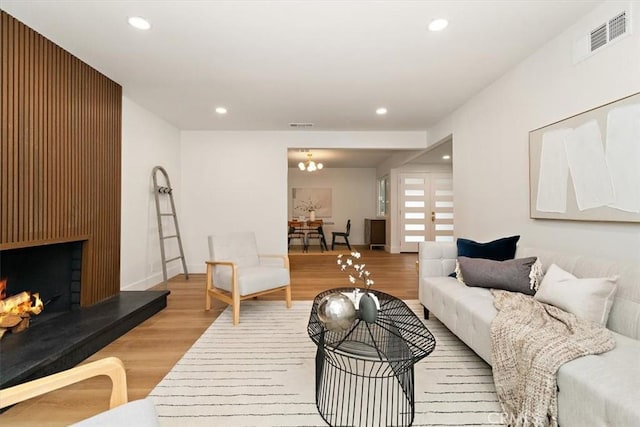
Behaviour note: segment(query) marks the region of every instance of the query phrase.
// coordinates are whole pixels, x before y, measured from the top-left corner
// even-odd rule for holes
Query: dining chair
[[[350,250],[352,249],[349,242],[348,238],[350,233],[351,222],[350,219],[348,219],[345,232],[335,232],[337,231],[332,232],[332,250],[334,250],[334,246],[337,244],[346,244]],[[344,242],[340,242],[336,241],[336,237],[340,237],[344,239]]]
[[[234,326],[239,323],[240,301],[277,291],[284,290],[287,309],[291,307],[291,291],[290,282],[289,259],[287,255],[259,255],[254,232],[237,232],[208,236],[210,261],[206,261],[206,287],[205,309],[210,310],[212,297],[232,305]]]
[[[303,249],[303,253],[307,251],[307,242],[305,233],[303,230],[304,224],[302,221],[290,220],[288,223],[288,250],[290,250],[291,241],[294,240],[299,239]]]
[[[317,239],[322,253],[323,251],[328,249],[323,229],[323,220],[316,220],[314,221],[308,221],[307,224],[308,231],[306,236],[307,244],[307,252],[310,246],[309,244],[311,240]]]

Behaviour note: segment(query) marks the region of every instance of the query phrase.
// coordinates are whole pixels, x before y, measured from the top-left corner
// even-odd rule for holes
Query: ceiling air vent
[[[587,58],[600,52],[621,40],[632,34],[632,12],[631,5],[621,10],[615,6],[616,2],[611,2],[615,9],[598,19],[602,23],[595,27],[591,27],[592,23],[579,29],[574,39],[573,50],[573,63],[575,64]]]
[[[603,46],[607,43],[607,24],[603,24],[590,32],[590,48],[591,52],[592,52],[599,48]]]
[[[627,27],[626,11],[609,20],[609,39],[610,41],[626,33]]]
[[[289,123],[289,127],[292,128],[309,128],[313,127],[313,123]]]

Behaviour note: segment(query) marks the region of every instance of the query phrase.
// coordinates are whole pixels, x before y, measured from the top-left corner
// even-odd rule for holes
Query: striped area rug
[[[230,307],[216,320],[149,395],[156,405],[162,426],[289,426],[306,427],[327,425],[317,412],[314,398],[315,346],[309,338],[306,329],[312,301],[295,301],[292,309],[286,309],[283,301],[263,301],[251,300],[241,303],[241,324],[233,327]],[[489,366],[444,327],[439,321],[433,319],[424,321],[438,342],[435,351],[415,365],[416,397],[414,426],[500,426],[500,410]],[[422,319],[422,306],[414,300],[406,302]]]

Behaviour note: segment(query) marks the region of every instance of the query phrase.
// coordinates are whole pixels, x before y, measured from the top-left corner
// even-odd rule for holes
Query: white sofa
[[[640,264],[569,255],[550,251],[518,247],[516,258],[538,256],[543,265],[544,272],[553,263],[579,277],[608,277],[619,275],[616,295],[606,327],[612,331],[616,341],[616,348],[600,355],[589,355],[564,364],[558,371],[558,419],[561,427],[590,426],[640,427]],[[425,316],[432,313],[455,334],[488,363],[491,364],[490,323],[497,313],[489,289],[468,287],[448,275],[454,271],[457,255],[456,243],[422,242],[419,248],[419,300],[425,308]]]

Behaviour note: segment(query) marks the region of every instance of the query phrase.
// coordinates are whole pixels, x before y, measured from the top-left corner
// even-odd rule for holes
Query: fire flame
[[[16,295],[8,297],[6,295],[7,279],[2,279],[0,282],[0,315],[10,315],[33,314],[37,315],[41,313],[44,307],[43,303],[39,296],[39,293],[22,292]]]
[[[10,314],[19,315],[24,313],[28,313],[37,315],[41,313],[44,307],[43,303],[39,296],[39,293],[33,293],[28,301],[19,304],[12,308],[7,312]]]
[[[9,329],[13,333],[18,333],[28,328],[29,324],[30,315],[37,315],[42,312],[44,305],[38,293],[31,294],[30,292],[24,291],[12,296],[6,296],[6,287],[7,279],[0,279],[0,340]]]

